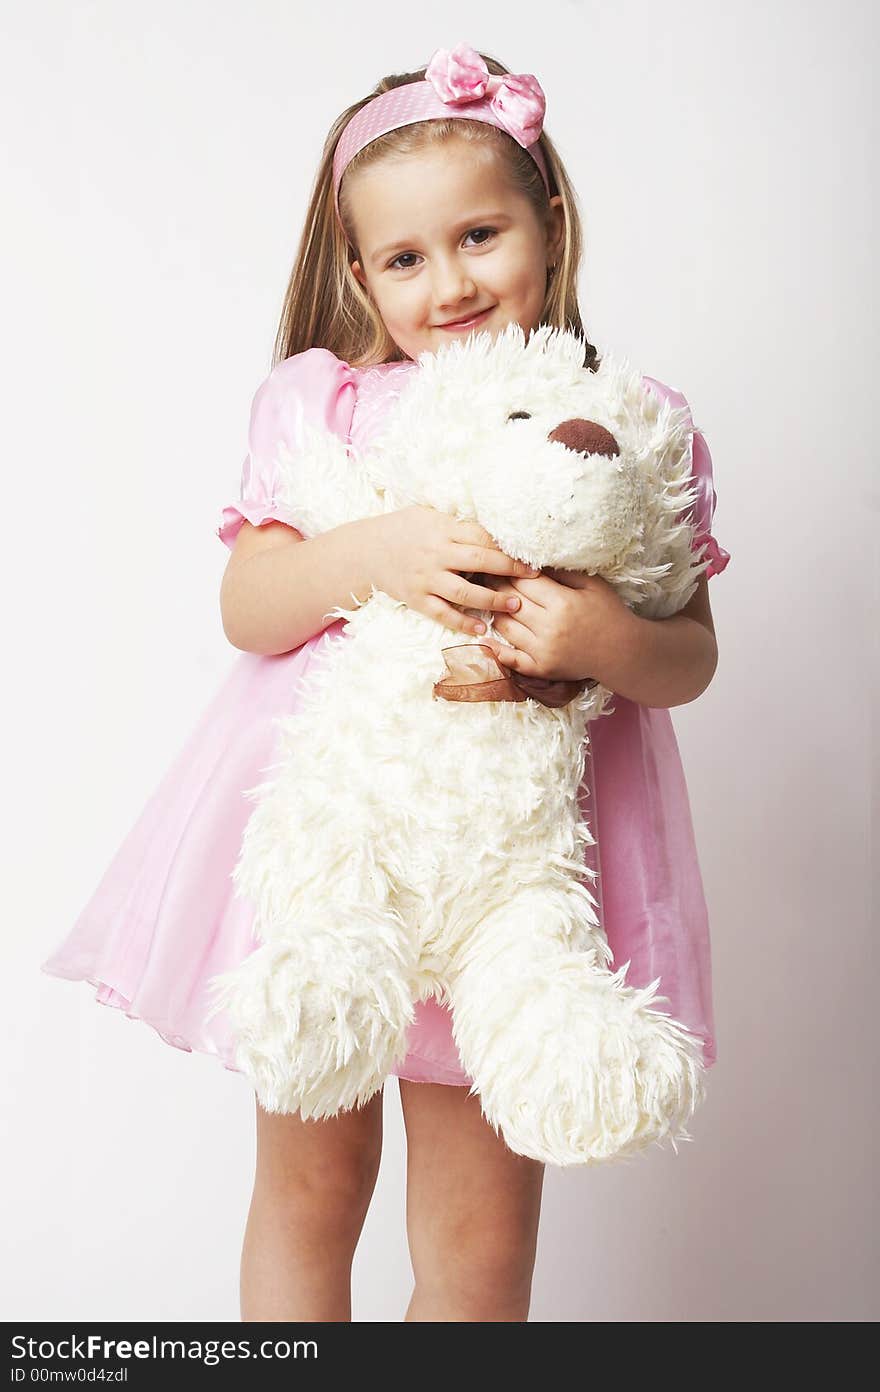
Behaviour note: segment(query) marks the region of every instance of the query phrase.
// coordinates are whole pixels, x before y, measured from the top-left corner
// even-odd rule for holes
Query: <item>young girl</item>
[[[469,609],[491,610],[499,633],[514,649],[495,647],[507,666],[536,681],[595,678],[615,692],[614,709],[593,724],[582,792],[586,814],[601,844],[599,908],[617,967],[629,959],[628,985],[644,986],[660,975],[670,1012],[703,1039],[707,1066],[715,1060],[707,917],[683,773],[668,708],[699,697],[714,676],[717,652],[706,581],[730,559],[709,534],[715,502],[709,453],[698,431],[693,436],[693,473],[701,486],[696,539],[710,563],[690,604],[670,620],[639,619],[599,577],[532,572],[504,553],[484,529],[425,507],[411,507],[302,540],[295,513],[276,497],[273,461],[279,443],[296,450],[303,420],[337,432],[354,454],[363,451],[423,352],[480,329],[495,334],[514,319],[528,333],[544,322],[584,333],[575,296],[582,236],[572,186],[543,125],[544,97],[537,81],[461,44],[436,53],[425,69],[384,79],[336,121],[325,145],[283,311],[273,369],[254,397],[239,501],[223,510],[218,534],[231,551],[220,591],[224,632],[242,655],[132,829],[66,941],[42,968],[53,975],[92,982],[99,1000],[145,1022],[178,1048],[214,1054],[234,1070],[234,1041],[223,1012],[208,1021],[208,982],[256,948],[248,904],[233,897],[230,876],[251,807],[244,795],[272,759],[274,721],[294,709],[298,684],[313,656],[344,624],[326,622],[332,609],[381,589],[457,633],[485,632]],[[417,1007],[405,1062],[396,1070],[407,1137],[407,1222],[415,1285],[406,1320],[524,1321],[528,1314],[545,1167],[510,1151],[485,1120],[458,1058],[446,1008],[432,1000]],[[319,1121],[257,1109],[257,1172],[240,1267],[242,1319],[350,1321],[350,1270],[381,1160],[382,1092],[362,1108]],[[680,393],[646,379],[675,405],[686,404]],[[596,368],[596,350],[587,345],[585,367]]]

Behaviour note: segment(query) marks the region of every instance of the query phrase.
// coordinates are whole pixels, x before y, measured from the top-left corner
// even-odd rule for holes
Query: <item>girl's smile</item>
[[[436,326],[447,331],[455,332],[453,331],[463,332],[482,325],[494,307],[492,305],[482,312],[469,318],[450,321]]]

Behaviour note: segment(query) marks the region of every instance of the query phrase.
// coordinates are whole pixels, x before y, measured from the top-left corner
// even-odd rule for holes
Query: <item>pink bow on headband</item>
[[[543,90],[534,75],[526,73],[520,74],[491,75],[484,60],[469,44],[459,43],[453,50],[438,49],[432,57],[425,71],[425,80],[431,83],[441,101],[458,106],[481,99],[490,93],[490,107],[500,126],[526,149],[541,136],[546,106]]]

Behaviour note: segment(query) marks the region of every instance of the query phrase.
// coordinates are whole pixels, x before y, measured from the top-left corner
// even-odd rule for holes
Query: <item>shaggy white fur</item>
[[[304,680],[297,712],[279,721],[278,757],[267,780],[246,794],[255,801],[233,876],[237,892],[253,900],[259,947],[234,970],[213,979],[217,1010],[228,1007],[238,1040],[237,1062],[268,1110],[321,1118],[367,1102],[404,1055],[415,1002],[434,995],[452,1009],[454,1038],[487,1120],[515,1152],[554,1165],[588,1164],[626,1156],[664,1139],[691,1139],[685,1125],[705,1093],[701,1041],[657,1006],[659,978],[641,990],[625,985],[626,963],[614,972],[583,852],[594,840],[578,804],[590,720],[601,717],[613,693],[596,684],[559,709],[525,701],[452,702],[432,696],[446,667],[440,650],[455,641],[449,630],[374,588],[368,602],[331,611],[348,625],[315,659]],[[707,563],[692,551],[690,456],[688,413],[660,402],[629,363],[605,354],[596,373],[584,369],[584,340],[546,325],[527,337],[514,323],[493,340],[486,331],[421,356],[367,456],[356,460],[338,438],[302,426],[303,449],[279,457],[284,495],[306,537],[361,517],[422,503],[482,524],[506,552],[531,563],[601,574],[641,615],[664,618],[688,602]],[[591,420],[608,430],[620,448],[617,456],[579,452],[549,436],[561,422]]]

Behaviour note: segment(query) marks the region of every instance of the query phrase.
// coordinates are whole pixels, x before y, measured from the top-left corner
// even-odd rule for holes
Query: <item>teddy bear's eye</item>
[[[531,419],[531,413],[524,411],[517,411],[512,413],[507,417],[508,421],[520,419]]]

